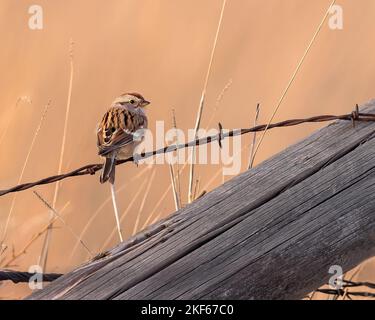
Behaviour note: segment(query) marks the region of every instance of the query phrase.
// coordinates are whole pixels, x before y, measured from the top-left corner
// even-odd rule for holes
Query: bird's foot
[[[139,164],[141,158],[139,154],[134,154],[133,157],[133,162],[138,168]]]

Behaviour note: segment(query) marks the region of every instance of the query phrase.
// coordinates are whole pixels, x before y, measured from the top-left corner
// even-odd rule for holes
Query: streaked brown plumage
[[[142,140],[141,130],[147,128],[147,118],[143,108],[150,103],[137,93],[126,93],[115,99],[108,111],[104,114],[103,118],[98,127],[97,132],[97,137],[98,153],[106,159],[100,179],[101,184],[109,180],[113,185],[115,178],[115,163],[117,159],[125,159],[133,156],[134,149]]]

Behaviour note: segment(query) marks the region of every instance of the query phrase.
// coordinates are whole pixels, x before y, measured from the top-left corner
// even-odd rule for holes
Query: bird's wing
[[[119,149],[120,149],[138,139],[133,135],[136,131],[147,126],[147,120],[145,116],[141,114],[133,113],[128,110],[121,108],[112,108],[107,111],[99,125],[97,132],[99,155],[106,156]]]
[[[109,135],[107,135],[108,139],[109,142],[99,145],[99,155],[101,156],[105,156],[119,149],[120,149],[128,144],[133,142],[133,134],[124,132],[120,129],[118,130],[117,130],[113,133],[109,133]]]

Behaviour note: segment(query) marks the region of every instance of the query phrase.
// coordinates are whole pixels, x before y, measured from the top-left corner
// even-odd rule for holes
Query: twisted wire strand
[[[24,272],[8,270],[0,270],[0,281],[3,281],[8,280],[13,282],[14,283],[20,283],[29,282],[31,278],[32,277],[36,275],[35,273]],[[41,275],[44,282],[51,282],[57,279],[63,275],[61,274],[53,273],[43,274],[43,273],[39,275]]]

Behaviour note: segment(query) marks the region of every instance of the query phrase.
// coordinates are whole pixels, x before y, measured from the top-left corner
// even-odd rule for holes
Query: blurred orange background
[[[155,129],[155,121],[164,119],[166,128],[172,127],[172,108],[176,113],[177,126],[185,131],[194,127],[198,107],[222,4],[222,0],[122,0],[36,1],[43,8],[43,30],[29,30],[29,8],[35,1],[19,0],[0,0],[0,28],[2,47],[0,54],[0,190],[17,184],[26,157],[46,103],[52,101],[29,158],[22,183],[57,174],[71,71],[69,55],[72,50],[74,67],[71,101],[62,171],[66,172],[80,166],[101,161],[97,155],[95,129],[101,117],[115,97],[124,92],[139,91],[152,103],[148,110],[151,131]],[[253,125],[256,103],[261,103],[259,123],[267,122],[307,46],[330,4],[331,0],[228,0],[225,11],[211,72],[201,127],[216,127],[219,121],[227,128],[245,128]],[[325,23],[274,120],[351,112],[355,105],[375,97],[374,18],[375,2],[371,0],[338,0],[344,11],[344,30],[331,30]],[[100,185],[98,175],[67,179],[61,183],[56,208],[74,232],[83,236],[83,240],[94,254],[118,243],[117,233],[113,233],[115,223],[108,185]],[[153,221],[175,212],[168,165],[138,166],[127,164],[117,170],[118,201],[121,213],[127,212],[122,225],[126,237]],[[49,223],[49,211],[30,189],[17,194],[5,242],[7,249],[0,258],[0,268],[32,238]],[[52,234],[47,271],[63,273],[88,260],[88,254],[59,220]],[[308,135],[323,124],[307,124],[296,127],[272,130],[267,135],[256,158],[256,164]],[[195,170],[201,190],[211,190],[225,181],[220,173],[221,165],[198,165]],[[44,234],[8,267],[25,271],[39,260]],[[30,292],[27,285],[0,283],[0,299],[21,298]],[[4,228],[14,194],[0,197],[0,233]],[[375,281],[374,263],[370,261],[361,268],[355,279]],[[52,204],[55,185],[51,184],[34,188]],[[181,173],[181,190],[183,202],[187,202],[188,168]],[[242,170],[246,170],[249,148],[242,153]],[[250,145],[252,136],[245,136],[242,143]],[[149,184],[148,196],[142,197]]]

